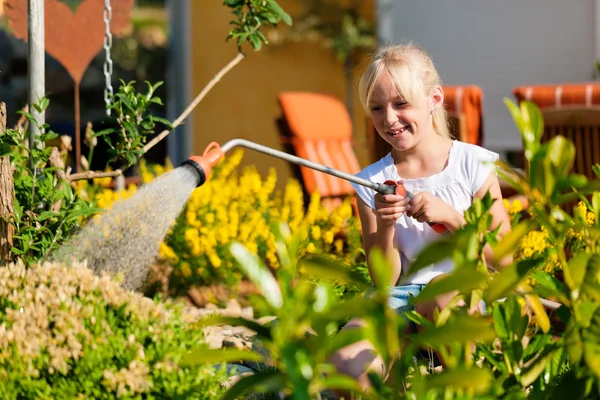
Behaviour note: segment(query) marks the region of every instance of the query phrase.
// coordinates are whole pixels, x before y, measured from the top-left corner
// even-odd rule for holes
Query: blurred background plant
[[[360,59],[376,49],[377,39],[375,22],[365,18],[364,2],[358,0],[299,0],[301,11],[296,15],[292,15],[294,23],[290,28],[283,30],[270,29],[267,36],[273,45],[285,45],[286,43],[303,42],[307,41],[329,49],[336,60],[344,66],[344,72],[346,77],[345,104],[352,120],[354,112],[354,73]]]

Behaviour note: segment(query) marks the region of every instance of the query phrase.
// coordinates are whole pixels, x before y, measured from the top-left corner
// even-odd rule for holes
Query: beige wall
[[[194,153],[199,155],[212,140],[222,143],[233,138],[244,138],[271,147],[282,150],[275,120],[280,114],[277,98],[278,93],[285,91],[313,91],[331,94],[343,101],[345,85],[343,68],[334,59],[329,51],[308,43],[288,44],[280,47],[266,46],[259,52],[255,52],[248,46],[243,47],[247,57],[224,77],[203,100],[193,113],[193,133]],[[235,43],[225,41],[232,16],[228,7],[223,6],[221,1],[191,1],[191,23],[192,95],[196,96],[206,84],[236,53]],[[280,186],[291,174],[290,166],[283,161],[247,150],[244,157],[244,164],[255,164],[261,173],[266,173],[271,166],[277,168]],[[362,166],[368,162],[365,116],[355,96],[355,150]],[[298,0],[282,0],[278,3],[289,13],[293,14],[298,11]]]

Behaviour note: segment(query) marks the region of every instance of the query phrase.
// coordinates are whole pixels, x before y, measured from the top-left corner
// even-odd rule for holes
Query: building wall
[[[281,47],[267,46],[255,53],[249,46],[243,48],[247,57],[220,81],[193,112],[193,152],[198,155],[212,140],[222,143],[234,138],[244,138],[279,150],[283,149],[275,122],[280,113],[277,98],[278,93],[285,91],[312,91],[332,94],[344,102],[345,88],[344,71],[342,66],[336,62],[330,52],[311,43],[285,44]],[[229,9],[222,5],[222,1],[190,1],[191,49],[191,96],[195,96],[223,66],[236,55],[235,43],[225,41],[232,16]],[[291,174],[291,167],[283,161],[247,150],[244,157],[244,164],[255,164],[261,173],[266,173],[270,167],[277,168],[280,186]],[[356,98],[355,107],[356,151],[362,166],[368,161],[365,117]],[[298,13],[299,0],[282,0],[278,3],[290,14]],[[364,7],[374,15],[373,1],[369,0]]]
[[[463,0],[442,1],[434,0],[377,0],[379,34],[383,42],[396,42],[402,40],[413,40],[418,42],[431,54],[445,84],[476,84],[484,89],[484,146],[499,150],[521,148],[520,137],[503,102],[504,96],[513,99],[512,88],[521,85],[585,81],[592,80],[595,60],[595,0],[568,1],[564,0],[507,0],[497,1]]]

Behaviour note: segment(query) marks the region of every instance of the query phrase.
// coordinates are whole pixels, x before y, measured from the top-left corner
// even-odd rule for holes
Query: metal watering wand
[[[227,142],[221,146],[215,142],[210,143],[201,156],[193,156],[184,161],[181,165],[191,165],[198,173],[200,178],[198,186],[204,184],[208,178],[213,167],[223,158],[225,153],[238,146],[250,149],[306,167],[370,188],[381,194],[399,194],[405,197],[412,198],[413,194],[405,189],[405,187],[399,182],[388,180],[382,183],[376,183],[308,160],[243,139],[234,139]],[[430,227],[437,233],[443,235],[450,233],[445,225],[431,222],[427,222]]]

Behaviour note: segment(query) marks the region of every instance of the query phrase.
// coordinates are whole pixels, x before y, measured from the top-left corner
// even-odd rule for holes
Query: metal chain
[[[113,68],[113,62],[111,58],[112,36],[110,29],[110,25],[112,20],[112,8],[109,0],[105,0],[104,11],[103,16],[105,24],[104,45],[104,49],[106,54],[106,58],[104,64],[105,87],[104,96],[104,100],[106,104],[106,110],[107,116],[111,116],[111,111],[109,107],[111,102],[111,98],[113,94],[112,80]]]

